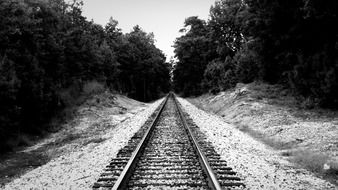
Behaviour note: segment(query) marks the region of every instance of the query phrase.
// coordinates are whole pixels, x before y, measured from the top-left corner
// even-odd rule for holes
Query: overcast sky
[[[130,32],[134,26],[138,24],[147,32],[153,32],[155,36],[156,46],[166,54],[167,60],[172,56],[174,56],[172,45],[176,37],[180,36],[179,29],[183,28],[184,19],[190,16],[197,16],[202,19],[208,20],[209,11],[210,7],[214,4],[215,0],[83,0],[84,4],[83,9],[83,13],[87,18],[89,20],[93,19],[95,23],[100,24],[104,26],[108,21],[111,16],[119,22],[119,28],[122,28],[124,33]]]

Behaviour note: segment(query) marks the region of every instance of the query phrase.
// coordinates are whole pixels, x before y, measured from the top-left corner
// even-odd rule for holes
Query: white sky
[[[95,23],[100,24],[104,26],[108,21],[111,16],[120,23],[117,27],[121,28],[124,33],[130,32],[134,26],[138,24],[147,33],[152,32],[154,33],[157,47],[162,50],[167,57],[167,60],[174,55],[172,46],[175,39],[181,35],[178,31],[183,27],[185,18],[192,16],[196,16],[207,21],[210,7],[214,4],[215,0],[83,0],[84,4],[83,9],[83,14],[89,20],[93,19]]]

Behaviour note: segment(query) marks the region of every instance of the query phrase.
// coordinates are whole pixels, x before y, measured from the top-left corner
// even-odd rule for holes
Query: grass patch
[[[95,144],[103,142],[107,139],[106,138],[98,137],[96,138],[94,138],[89,140],[83,144],[83,146],[87,146],[86,145],[94,143]]]
[[[80,134],[76,134],[70,133],[68,134],[67,134],[61,138],[57,138],[56,140],[45,145],[47,147],[58,147],[62,146],[66,144],[69,144],[74,141],[80,138],[81,138],[82,135]]]
[[[264,134],[250,128],[249,126],[245,125],[238,125],[238,129],[243,132],[248,134],[252,137],[275,149],[278,150],[283,150],[290,149],[294,147],[294,143],[287,143],[276,140],[272,138],[266,137]]]
[[[312,172],[323,177],[327,180],[336,185],[338,185],[338,160],[330,160],[330,157],[321,153],[316,153],[309,150],[302,150],[300,151],[294,151],[289,153],[293,156],[290,159],[291,161]]]
[[[338,161],[330,161],[330,156],[320,153],[315,153],[309,150],[290,151],[290,149],[295,148],[296,144],[294,143],[286,143],[278,141],[272,138],[267,137],[263,134],[259,132],[252,129],[246,125],[238,125],[238,129],[243,132],[248,134],[254,138],[273,148],[277,150],[285,150],[280,154],[283,156],[290,157],[290,161],[297,164],[301,167],[306,169],[318,175],[323,177],[327,180],[336,185],[338,185]]]
[[[313,172],[319,173],[323,173],[324,171],[324,164],[326,164],[328,162],[329,156],[319,153],[315,153],[311,151],[307,150],[299,150],[301,151],[296,151],[292,152],[292,156],[291,160],[299,164],[309,170]]]

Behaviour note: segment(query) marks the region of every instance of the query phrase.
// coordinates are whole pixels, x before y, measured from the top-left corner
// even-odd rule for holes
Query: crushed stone
[[[224,122],[222,118],[214,114],[207,113],[199,109],[184,99],[178,98],[184,110],[188,113],[195,123],[207,136],[209,141],[213,144],[217,152],[221,155],[222,159],[226,160],[229,166],[233,168],[245,182],[247,189],[257,189],[276,190],[281,189],[286,190],[290,189],[295,190],[301,189],[332,190],[337,189],[335,186],[328,182],[315,176],[305,169],[298,169],[292,164],[279,155],[278,153],[265,145],[239,130],[234,126]]]

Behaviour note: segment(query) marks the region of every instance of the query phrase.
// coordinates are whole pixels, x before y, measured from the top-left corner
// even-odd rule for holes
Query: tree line
[[[142,101],[149,101],[159,97],[164,92],[169,91],[169,73],[170,65],[165,62],[165,56],[154,44],[154,34],[143,31],[139,26],[135,26],[130,33],[123,34],[118,26],[118,22],[111,18],[104,27],[87,20],[82,14],[81,6],[84,4],[80,1],[72,1],[67,3],[63,0],[0,0],[0,144],[0,149],[6,148],[5,142],[10,138],[21,133],[38,133],[56,113],[67,106],[67,102],[77,98],[80,94],[84,85],[90,81],[97,81],[109,88],[115,90]]]
[[[321,106],[334,108],[338,108],[338,30],[335,26],[338,22],[338,1],[332,0],[323,1],[319,0],[219,0],[211,7],[208,22],[193,16],[185,19],[184,28],[180,31],[184,34],[176,40],[174,45],[177,61],[174,72],[174,87],[177,92],[181,92],[185,96],[196,95],[206,92],[216,92],[234,87],[238,82],[249,83],[258,80],[273,84],[281,84],[291,89],[296,93],[312,101]]]

